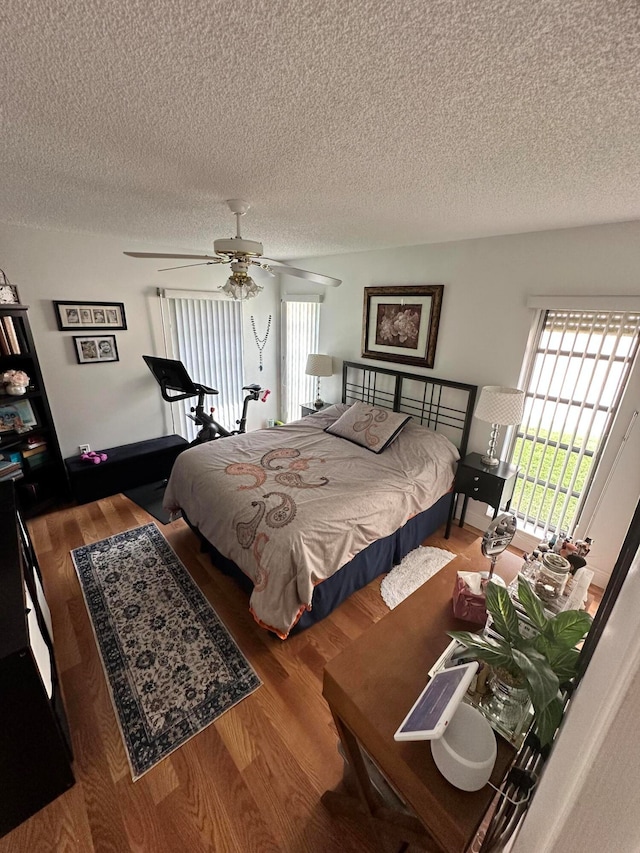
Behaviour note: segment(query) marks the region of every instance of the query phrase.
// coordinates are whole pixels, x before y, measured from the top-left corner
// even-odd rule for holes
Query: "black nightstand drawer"
[[[496,508],[502,496],[504,484],[503,480],[497,478],[493,475],[467,467],[460,467],[456,475],[455,484],[455,491],[461,492],[476,500],[482,501]]]
[[[446,528],[445,538],[449,537],[451,523],[455,514],[458,495],[464,495],[464,501],[459,526],[463,527],[468,500],[471,499],[485,503],[494,508],[494,519],[502,506],[508,509],[514,492],[518,472],[518,468],[502,460],[495,466],[488,466],[483,463],[481,453],[470,453],[463,460],[459,461],[453,488],[454,496],[452,501]]]

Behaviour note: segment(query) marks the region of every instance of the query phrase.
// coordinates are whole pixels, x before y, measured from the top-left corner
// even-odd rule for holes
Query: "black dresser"
[[[70,738],[54,659],[50,612],[44,595],[41,574],[28,532],[16,503],[13,482],[5,482],[0,484],[0,788],[0,836],[4,835],[50,802],[74,784]]]

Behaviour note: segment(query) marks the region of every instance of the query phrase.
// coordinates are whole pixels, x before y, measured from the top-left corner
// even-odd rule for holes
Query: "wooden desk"
[[[495,793],[488,785],[476,792],[463,792],[446,781],[433,762],[429,742],[395,742],[393,734],[426,684],[428,671],[450,642],[447,631],[478,628],[452,616],[452,592],[457,571],[487,570],[489,561],[481,555],[479,539],[324,667],[323,694],[331,709],[356,789],[354,795],[327,791],[321,801],[333,813],[367,821],[372,832],[383,832],[403,841],[418,844],[428,851],[462,853],[474,837]],[[408,807],[407,811],[391,808],[385,803],[371,784],[362,750],[363,748]],[[490,782],[499,786],[515,755],[515,749],[498,736],[498,756]],[[520,569],[522,558],[506,551],[497,561],[496,571],[509,583]]]

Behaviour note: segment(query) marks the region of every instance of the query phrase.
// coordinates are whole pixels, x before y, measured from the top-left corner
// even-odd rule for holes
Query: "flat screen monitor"
[[[171,390],[186,394],[197,395],[198,391],[182,362],[178,360],[143,355],[143,358],[158,383],[163,390]]]

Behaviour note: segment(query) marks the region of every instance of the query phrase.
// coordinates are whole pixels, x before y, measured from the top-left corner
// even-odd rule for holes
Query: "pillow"
[[[352,405],[334,422],[325,428],[325,432],[340,437],[357,444],[377,454],[385,450],[395,439],[410,419],[410,415],[398,413],[362,402],[357,402]]]

